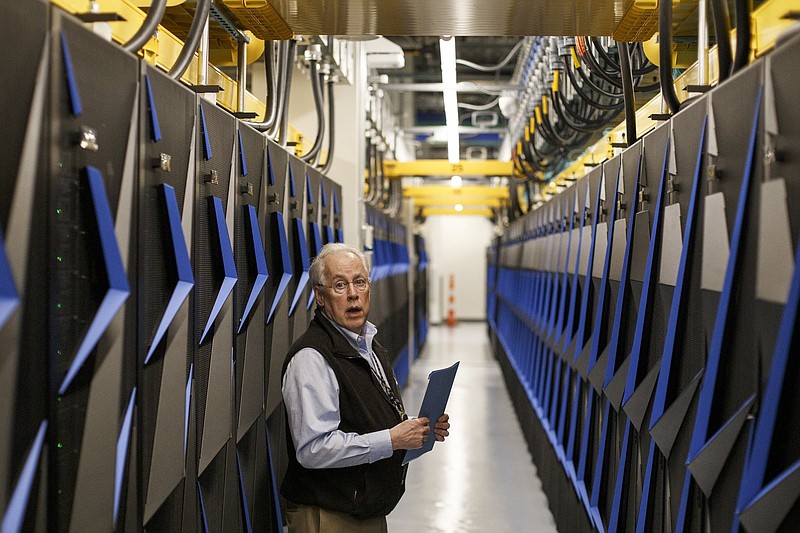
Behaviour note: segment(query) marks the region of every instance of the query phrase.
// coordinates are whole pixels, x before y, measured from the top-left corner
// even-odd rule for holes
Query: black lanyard
[[[399,414],[402,420],[406,417],[402,403],[388,384],[382,373],[377,371],[373,364],[369,365],[373,375],[380,384],[386,396],[398,414]],[[380,364],[373,351],[369,350],[370,357],[372,361],[376,366]]]

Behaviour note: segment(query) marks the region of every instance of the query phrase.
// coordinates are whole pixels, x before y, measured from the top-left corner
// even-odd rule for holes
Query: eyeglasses
[[[346,293],[348,286],[352,284],[357,292],[365,292],[369,285],[369,279],[359,277],[351,282],[347,282],[343,280],[338,281],[332,285],[317,284],[320,286],[330,288],[338,295],[342,295]]]

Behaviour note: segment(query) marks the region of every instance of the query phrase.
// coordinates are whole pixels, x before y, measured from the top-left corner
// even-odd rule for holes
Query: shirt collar
[[[369,351],[371,348],[373,339],[377,332],[377,327],[372,323],[367,320],[362,328],[361,334],[356,333],[340,325],[327,316],[323,309],[321,312],[322,316],[327,320],[341,333],[342,333],[354,349],[359,350],[359,337],[363,337]]]

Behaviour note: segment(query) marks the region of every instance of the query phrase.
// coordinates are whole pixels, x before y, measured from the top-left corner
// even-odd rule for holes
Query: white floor
[[[450,437],[443,443],[437,443],[433,450],[410,464],[405,495],[398,506],[388,517],[389,533],[422,533],[435,532],[458,533],[481,533],[556,532],[556,527],[505,387],[500,369],[490,350],[486,323],[458,323],[455,327],[441,326],[431,327],[423,352],[412,368],[408,386],[402,393],[408,414],[415,414],[420,405],[430,371],[461,361],[447,408],[452,424]]]

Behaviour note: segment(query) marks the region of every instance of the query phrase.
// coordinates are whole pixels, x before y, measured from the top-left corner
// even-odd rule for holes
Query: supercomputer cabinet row
[[[800,267],[796,267],[800,224],[800,114],[795,97],[800,61],[800,40],[795,38],[705,95],[686,103],[682,110],[621,153],[599,165],[531,213],[515,222],[490,250],[488,309],[494,343],[558,524],[563,531],[699,532],[703,531],[794,532],[800,522],[800,397],[798,393],[800,338]]]
[[[15,48],[0,55],[0,71],[14,77],[0,88],[3,133],[0,151],[0,462],[0,510],[3,531],[281,531],[277,485],[284,467],[285,433],[280,391],[280,369],[290,342],[308,327],[313,301],[308,275],[309,262],[325,242],[342,241],[342,187],[220,108],[114,44],[102,40],[76,20],[40,1],[11,3],[0,20],[0,35]]]

